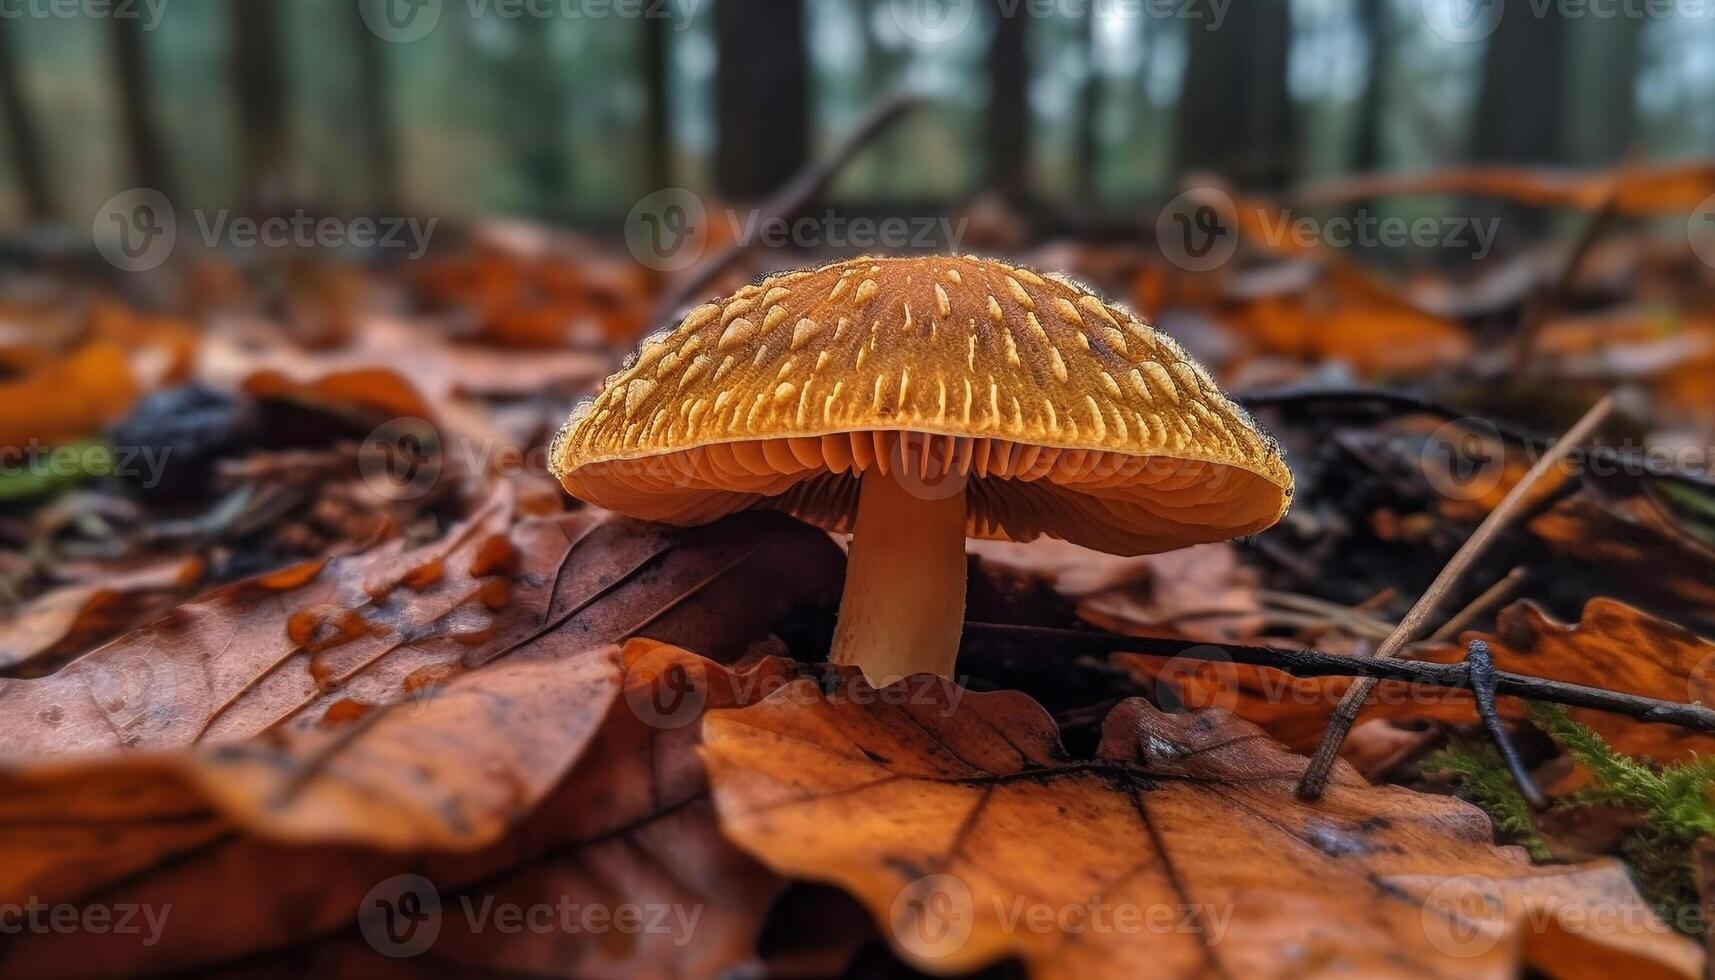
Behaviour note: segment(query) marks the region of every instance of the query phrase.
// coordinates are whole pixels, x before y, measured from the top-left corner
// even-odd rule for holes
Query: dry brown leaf
[[[394,543],[362,554],[309,562],[225,587],[83,657],[47,678],[0,682],[0,757],[29,760],[119,748],[173,748],[201,741],[228,741],[273,731],[337,725],[374,706],[394,704],[463,671],[530,647],[536,636],[562,650],[594,649],[633,635],[651,635],[720,658],[735,657],[788,605],[837,590],[841,556],[824,534],[783,516],[755,512],[697,529],[679,530],[588,511],[548,518],[515,517],[507,494],[498,492],[471,520],[436,543],[406,552]]]
[[[1490,825],[1480,811],[1456,800],[1369,785],[1342,763],[1320,803],[1300,802],[1291,791],[1306,762],[1224,713],[1164,715],[1140,700],[1125,701],[1109,716],[1094,760],[1068,758],[1045,711],[1021,693],[977,694],[916,678],[877,692],[850,676],[828,692],[801,679],[752,708],[711,712],[705,724],[705,755],[723,828],[736,842],[782,874],[835,883],[858,895],[913,966],[952,974],[1016,955],[1037,978],[1257,976],[1511,977],[1526,964],[1559,977],[1698,977],[1702,953],[1653,917],[1617,862],[1534,868],[1517,849],[1492,847]]]
[[[1238,561],[1235,549],[1228,542],[1204,544],[1155,555],[1124,557],[1108,555],[1055,539],[1040,538],[1029,543],[971,540],[966,547],[984,564],[1014,576],[1040,581],[1075,603],[1079,617],[1109,631],[1137,635],[1179,637],[1216,642],[1249,640],[1262,628],[1256,576]]]
[[[180,970],[250,957],[251,967],[308,962],[362,976],[402,954],[415,972],[484,969],[585,977],[707,977],[746,960],[777,886],[774,878],[718,835],[695,745],[703,708],[745,704],[776,688],[788,665],[764,660],[741,673],[656,641],[635,640],[624,649],[625,680],[592,699],[591,674],[578,660],[613,666],[612,656],[586,657],[566,648],[519,653],[450,680],[439,694],[391,716],[397,775],[361,759],[323,757],[326,745],[314,732],[169,753],[129,754],[0,774],[0,818],[11,830],[0,843],[0,901],[149,909],[165,920],[151,933],[21,932],[0,949],[0,973],[39,976]],[[218,755],[266,756],[287,776],[321,765],[343,786],[343,797],[319,791],[324,820],[316,827],[284,826],[268,806],[297,807],[259,779],[221,787],[195,777]],[[661,929],[588,930],[581,909],[627,907],[662,913]],[[490,811],[512,814],[484,838],[449,838],[446,830],[460,815],[486,825]],[[412,789],[411,783],[440,779],[454,765],[470,768],[462,793],[443,796]],[[598,733],[574,746],[566,736],[598,702],[606,713]],[[495,732],[522,718],[539,745],[496,746]],[[535,914],[545,928],[503,927],[495,916],[508,909],[553,909]],[[432,925],[387,916],[411,911],[435,910]],[[461,758],[465,744],[488,747],[490,758]],[[552,786],[538,790],[528,784],[553,772]],[[559,909],[574,907],[569,930]]]
[[[13,613],[0,619],[0,672],[16,677],[76,654],[154,614],[166,611],[166,604],[196,585],[203,575],[203,563],[197,558],[177,558],[105,574],[93,579],[52,589],[28,600]]]

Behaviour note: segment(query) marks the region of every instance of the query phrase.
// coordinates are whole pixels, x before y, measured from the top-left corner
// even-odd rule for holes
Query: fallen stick
[[[1525,510],[1528,499],[1554,468],[1576,448],[1584,443],[1615,407],[1613,393],[1598,402],[1540,458],[1532,469],[1513,487],[1451,559],[1374,654],[1381,661],[1398,656],[1408,644],[1424,637],[1429,632],[1429,621],[1447,595],[1503,531]],[[1329,721],[1328,728],[1298,784],[1297,793],[1303,799],[1319,798],[1345,739],[1377,682],[1374,678],[1362,678],[1345,694]]]
[[[1464,662],[1447,664],[1332,653],[1324,651],[1132,636],[1087,630],[976,622],[967,622],[963,630],[968,640],[1049,644],[1083,653],[1127,652],[1159,657],[1231,663],[1270,668],[1300,678],[1345,676],[1375,681],[1391,680],[1449,689],[1472,690],[1472,669]],[[1715,710],[1699,705],[1669,701],[1499,670],[1493,672],[1495,694],[1608,712],[1650,723],[1670,724],[1705,733],[1715,733]]]

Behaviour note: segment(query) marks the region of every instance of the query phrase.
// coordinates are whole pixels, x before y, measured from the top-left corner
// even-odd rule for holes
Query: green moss
[[[1545,841],[1536,827],[1529,804],[1518,791],[1497,752],[1490,743],[1468,740],[1456,740],[1453,744],[1428,756],[1420,765],[1421,771],[1430,774],[1444,774],[1456,779],[1462,796],[1487,812],[1496,826],[1508,839],[1525,847],[1536,861],[1548,861],[1551,856]]]
[[[1558,804],[1566,807],[1598,804],[1628,809],[1644,817],[1644,825],[1624,838],[1621,848],[1646,898],[1662,909],[1669,920],[1678,923],[1699,921],[1697,916],[1681,914],[1695,909],[1701,903],[1693,866],[1693,849],[1698,839],[1715,833],[1715,805],[1711,805],[1711,788],[1715,781],[1715,758],[1656,767],[1613,751],[1594,731],[1570,718],[1559,706],[1532,705],[1530,719],[1595,776],[1595,786]]]

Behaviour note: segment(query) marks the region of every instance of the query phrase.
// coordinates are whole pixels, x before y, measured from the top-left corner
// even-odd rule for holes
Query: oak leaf
[[[753,707],[709,713],[704,746],[716,804],[726,834],[781,874],[836,883],[860,897],[913,966],[953,974],[1016,955],[1040,978],[1353,975],[1419,977],[1513,976],[1524,962],[1559,977],[1696,976],[1702,964],[1698,949],[1653,918],[1617,862],[1534,868],[1517,849],[1495,848],[1482,812],[1456,800],[1367,785],[1349,766],[1339,765],[1324,801],[1306,804],[1291,791],[1306,762],[1224,712],[1166,716],[1140,700],[1124,701],[1109,717],[1094,759],[1069,757],[1044,709],[1021,693],[973,694],[946,683],[872,690],[851,676],[827,692],[802,679]]]

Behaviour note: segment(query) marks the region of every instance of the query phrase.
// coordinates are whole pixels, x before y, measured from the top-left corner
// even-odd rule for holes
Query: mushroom
[[[1075,282],[979,257],[862,258],[773,276],[689,312],[676,327],[647,341],[595,398],[580,404],[553,444],[551,465],[567,490],[587,502],[644,519],[694,526],[746,508],[775,508],[830,530],[851,533],[848,569],[830,660],[858,666],[878,686],[919,671],[951,676],[963,622],[966,581],[965,537],[1029,540],[1043,533],[1116,555],[1148,554],[1253,533],[1274,524],[1289,506],[1293,481],[1277,447],[1172,340]]]

